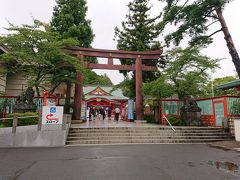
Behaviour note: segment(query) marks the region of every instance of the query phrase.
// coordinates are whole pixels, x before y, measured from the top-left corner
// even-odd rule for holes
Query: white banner
[[[63,118],[63,106],[43,106],[42,117],[42,124],[62,124]]]

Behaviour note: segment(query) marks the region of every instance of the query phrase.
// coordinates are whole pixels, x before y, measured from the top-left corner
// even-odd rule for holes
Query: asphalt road
[[[215,161],[230,162],[240,166],[240,153],[232,151],[225,151],[220,149],[212,148],[207,145],[108,145],[104,146],[83,146],[75,147],[53,148],[27,148],[5,149],[0,149],[0,180],[8,180],[12,179],[25,180],[86,180],[167,180],[173,179],[180,180],[208,180],[240,179],[240,169],[236,172],[216,168],[214,164]],[[220,168],[224,168],[226,166],[220,165]]]

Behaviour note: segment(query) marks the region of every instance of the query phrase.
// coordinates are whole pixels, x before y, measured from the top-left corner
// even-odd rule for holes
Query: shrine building
[[[83,88],[84,98],[87,104],[87,107],[94,107],[98,108],[102,107],[105,108],[109,108],[113,111],[115,107],[119,107],[121,111],[123,107],[125,107],[128,101],[128,97],[124,96],[121,89],[113,89],[113,87],[105,86],[94,86],[88,85],[90,86],[84,86]]]

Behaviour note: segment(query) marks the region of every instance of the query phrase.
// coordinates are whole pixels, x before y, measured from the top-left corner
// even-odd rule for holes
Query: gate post
[[[82,95],[83,91],[82,86],[83,79],[82,74],[79,70],[76,75],[76,79],[77,83],[76,81],[75,86],[74,102],[73,113],[72,120],[81,120],[81,111]],[[84,60],[84,56],[80,54],[79,57],[80,55],[80,61],[82,66]]]
[[[136,114],[137,120],[142,120],[144,119],[143,114],[143,106],[142,89],[142,60],[139,54],[138,57],[137,56],[135,67],[136,65]]]

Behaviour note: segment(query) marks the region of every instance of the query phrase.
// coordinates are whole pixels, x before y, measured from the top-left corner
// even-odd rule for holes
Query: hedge
[[[38,124],[38,117],[28,117],[24,118],[18,119],[18,126],[34,125]],[[38,116],[38,113],[36,112],[27,112],[25,113],[14,113],[6,115],[6,118],[17,117],[34,116]],[[2,124],[4,125],[2,126],[8,127],[12,127],[13,119],[9,119],[7,120],[3,120]]]

